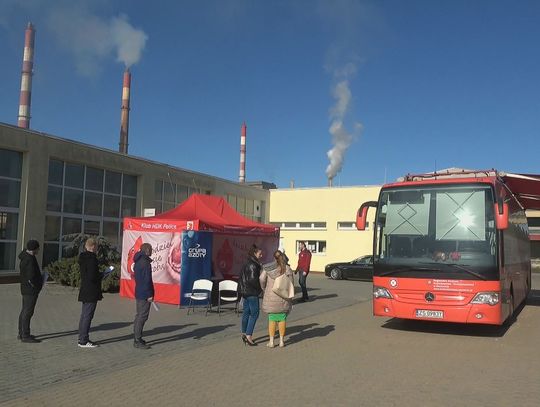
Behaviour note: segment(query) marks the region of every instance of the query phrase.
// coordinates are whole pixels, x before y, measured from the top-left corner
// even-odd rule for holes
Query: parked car
[[[360,257],[349,262],[327,264],[325,268],[325,275],[335,280],[344,279],[359,279],[368,281],[372,281],[373,277],[373,256],[369,255]]]

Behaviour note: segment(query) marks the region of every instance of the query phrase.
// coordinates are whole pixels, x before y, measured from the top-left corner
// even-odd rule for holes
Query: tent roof
[[[152,219],[159,220],[177,220],[190,221],[199,220],[200,225],[210,230],[223,231],[234,231],[243,233],[250,232],[269,234],[277,234],[279,229],[275,226],[256,222],[242,216],[235,210],[221,197],[209,195],[197,194],[193,194],[175,208],[150,218],[144,218],[151,221]]]
[[[505,183],[515,196],[518,201],[520,202],[524,209],[540,210],[540,175],[526,174],[516,174],[508,173],[506,174],[500,174]]]

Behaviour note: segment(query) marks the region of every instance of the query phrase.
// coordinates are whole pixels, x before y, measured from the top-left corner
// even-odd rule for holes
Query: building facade
[[[311,270],[316,271],[324,271],[325,265],[334,262],[350,261],[358,257],[372,252],[372,223],[375,211],[369,211],[368,225],[365,231],[358,231],[355,225],[356,213],[359,207],[363,202],[377,200],[381,186],[359,186],[351,187],[298,188],[270,190],[270,222],[281,228],[280,235],[280,247],[284,249],[290,260],[291,267],[296,267],[300,242],[305,241],[312,254]]]
[[[373,243],[373,228],[372,224],[375,213],[374,208],[368,212],[368,223],[365,231],[357,231],[355,224],[356,212],[362,203],[368,201],[377,201],[381,186],[360,186],[354,187],[299,188],[270,190],[270,222],[281,228],[280,237],[280,247],[284,249],[290,260],[291,267],[296,267],[300,241],[304,241],[313,254],[312,259],[312,271],[324,271],[325,265],[334,262],[350,261],[360,256],[372,253]],[[540,211],[527,211],[531,244],[531,255],[533,267],[540,270]]]
[[[16,274],[16,258],[28,239],[37,239],[42,246],[38,259],[43,266],[62,257],[64,247],[79,233],[105,236],[113,245],[118,245],[122,238],[122,219],[126,216],[140,216],[167,211],[194,193],[201,193],[222,196],[241,214],[256,221],[268,222],[269,191],[263,189],[155,162],[70,140],[60,138],[0,123],[0,276],[7,276]]]

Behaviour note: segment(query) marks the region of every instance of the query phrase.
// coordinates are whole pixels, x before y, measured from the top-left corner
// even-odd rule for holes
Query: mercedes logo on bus
[[[429,302],[430,302],[434,301],[435,297],[435,295],[433,293],[429,292],[428,291],[425,295],[425,300]]]

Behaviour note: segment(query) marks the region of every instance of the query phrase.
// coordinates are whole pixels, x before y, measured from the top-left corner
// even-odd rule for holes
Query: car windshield
[[[421,275],[427,272],[431,275],[439,273],[438,278],[453,278],[481,278],[487,272],[492,273],[496,265],[496,233],[493,210],[493,200],[491,187],[487,185],[470,185],[466,185],[398,188],[385,190],[381,193],[376,222],[376,274],[395,273]]]

